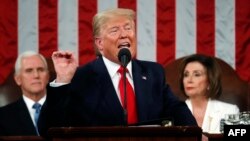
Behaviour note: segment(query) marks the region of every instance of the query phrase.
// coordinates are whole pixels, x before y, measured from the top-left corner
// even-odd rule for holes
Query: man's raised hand
[[[73,76],[78,66],[78,62],[75,57],[73,53],[68,51],[56,51],[52,53],[52,58],[54,65],[54,66],[56,73],[56,83],[70,83]]]

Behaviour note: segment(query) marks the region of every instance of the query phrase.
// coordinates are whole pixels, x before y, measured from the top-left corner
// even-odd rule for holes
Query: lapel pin
[[[147,80],[147,77],[146,76],[142,76],[142,79]]]

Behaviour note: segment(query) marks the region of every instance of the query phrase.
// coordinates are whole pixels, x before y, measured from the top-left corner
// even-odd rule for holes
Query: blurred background
[[[119,7],[130,8],[136,11],[137,15],[136,23],[137,27],[138,48],[137,57],[139,59],[159,62],[162,66],[166,66],[175,60],[184,56],[195,53],[199,53],[217,57],[223,60],[231,66],[237,73],[241,79],[250,82],[250,7],[249,0],[0,0],[0,84],[4,82],[13,69],[15,60],[18,54],[26,50],[34,50],[49,58],[54,50],[69,50],[74,51],[79,60],[79,65],[84,64],[92,60],[96,57],[93,47],[92,30],[92,17],[99,11],[109,8]]]

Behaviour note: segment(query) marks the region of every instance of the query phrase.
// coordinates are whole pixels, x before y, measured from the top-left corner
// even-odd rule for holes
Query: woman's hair
[[[110,18],[117,17],[125,17],[132,21],[136,20],[135,19],[135,13],[134,11],[130,9],[119,8],[115,8],[113,9],[109,9],[96,14],[93,18],[92,24],[93,28],[93,37],[95,38],[99,36],[101,32],[102,27],[106,25],[106,23]],[[94,45],[95,49],[96,55],[99,56],[101,55],[98,50],[96,46],[97,45]]]
[[[209,86],[208,92],[207,95],[208,98],[212,98],[212,99],[216,98],[220,96],[222,92],[221,79],[221,69],[215,58],[209,56],[198,54],[195,54],[188,56],[183,59],[180,65],[180,72],[179,82],[180,90],[187,96],[184,89],[183,78],[184,80],[184,73],[186,65],[191,62],[198,62],[202,64],[205,68],[206,69]]]
[[[16,75],[20,72],[22,65],[21,67],[22,61],[22,59],[26,57],[35,56],[35,55],[39,56],[44,63],[46,71],[47,69],[48,71],[48,67],[46,59],[40,54],[33,51],[26,51],[24,52],[18,56],[17,60],[16,58],[15,67],[15,75]]]

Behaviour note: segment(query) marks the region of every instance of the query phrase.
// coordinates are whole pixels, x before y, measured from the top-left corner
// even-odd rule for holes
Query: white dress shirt
[[[119,72],[118,71],[119,67],[120,69],[120,65],[113,62],[104,57],[103,56],[104,63],[107,69],[111,79],[117,95],[121,103],[121,101],[119,89],[119,81],[121,76]],[[132,75],[132,66],[131,61],[130,61],[127,66],[128,73],[126,73],[126,76],[133,89],[134,89],[134,85]]]
[[[32,107],[36,102],[24,95],[23,96],[24,102],[25,102],[27,107],[32,120],[34,125],[36,125],[34,117],[35,113],[35,109],[32,108]],[[37,103],[39,103],[39,104],[43,105],[46,99],[46,95],[40,99]]]

